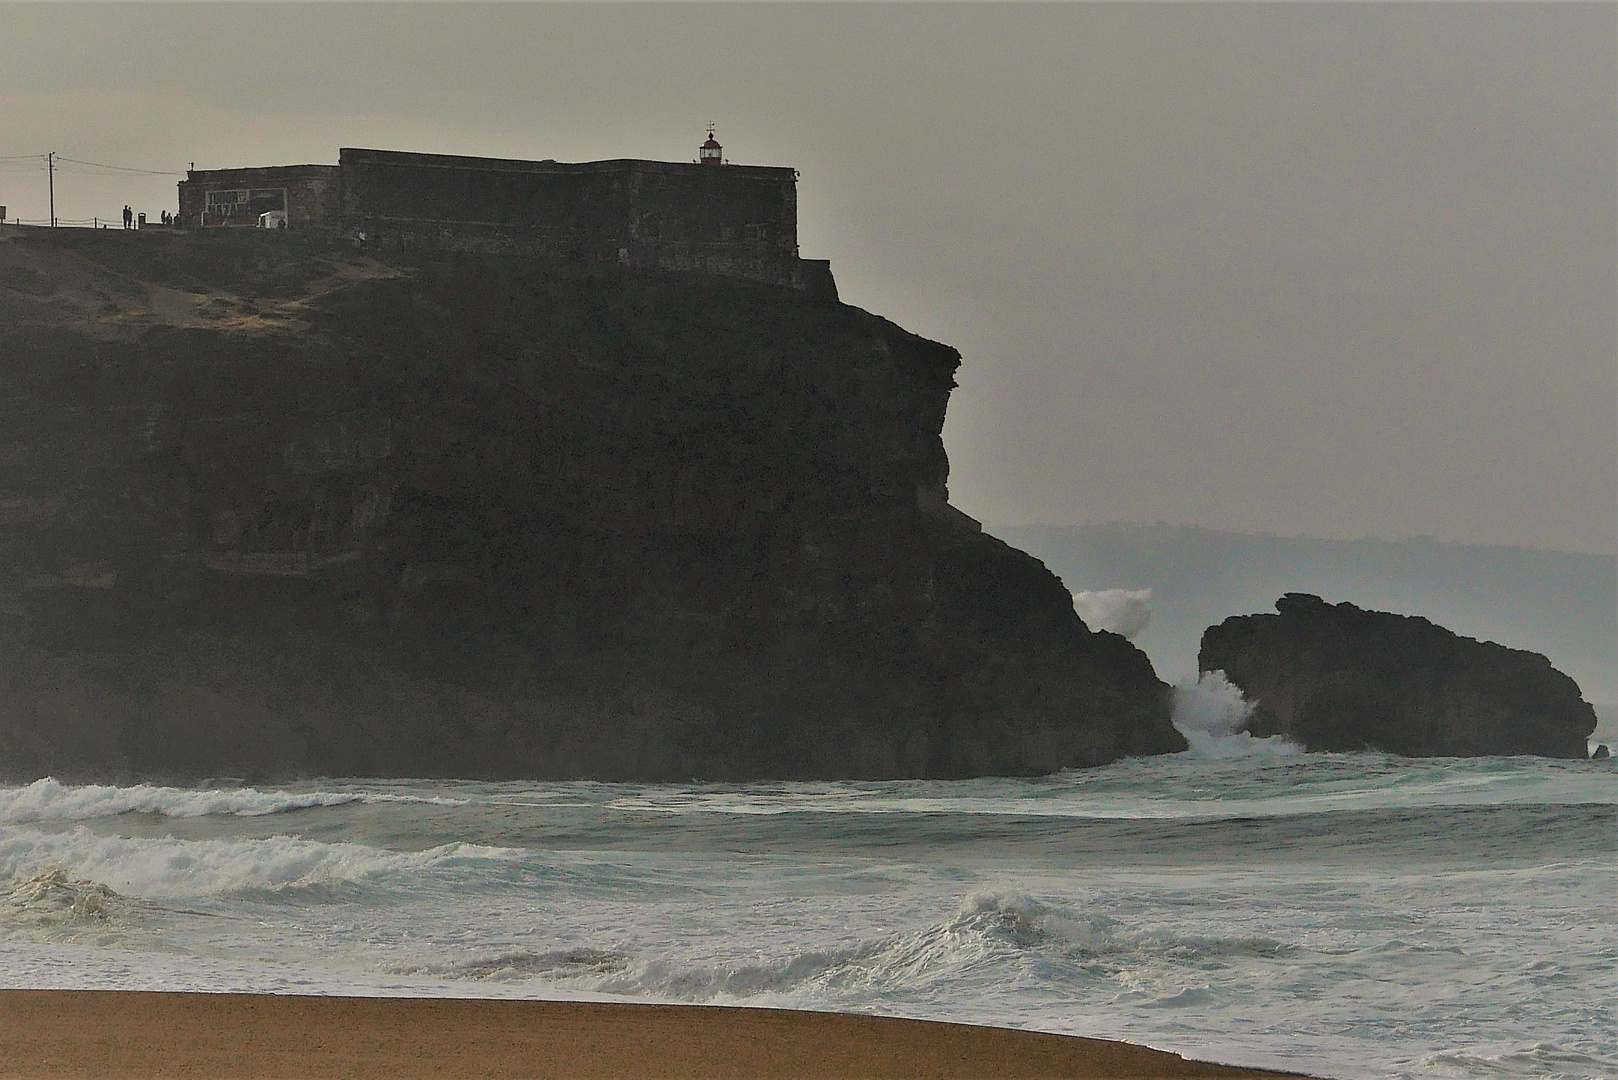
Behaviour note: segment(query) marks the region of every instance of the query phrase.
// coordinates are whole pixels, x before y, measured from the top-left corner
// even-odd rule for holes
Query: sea
[[[0,789],[0,987],[132,989],[676,1002],[861,1012],[1119,1038],[1203,1059],[1335,1077],[1618,1078],[1618,771],[1613,762],[1534,758],[1406,759],[1377,753],[1325,754],[1239,732],[1228,684],[1182,688],[1177,720],[1192,742],[1190,751],[1044,777],[953,781],[633,784],[321,779],[270,787],[215,780],[195,787],[65,785],[48,778]]]

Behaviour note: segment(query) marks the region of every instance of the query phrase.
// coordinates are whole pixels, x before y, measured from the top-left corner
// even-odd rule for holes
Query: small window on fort
[[[241,190],[212,190],[207,192],[207,203],[210,207],[232,205],[249,202],[249,192]]]

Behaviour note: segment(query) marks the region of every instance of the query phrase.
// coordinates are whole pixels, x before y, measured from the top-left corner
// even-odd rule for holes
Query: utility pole
[[[50,224],[52,228],[56,227],[57,221],[54,209],[54,152],[49,152],[47,156],[50,212]]]

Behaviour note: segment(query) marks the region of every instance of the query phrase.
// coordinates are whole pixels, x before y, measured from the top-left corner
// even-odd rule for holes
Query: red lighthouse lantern
[[[723,164],[721,144],[716,141],[713,125],[709,125],[707,140],[699,147],[699,162],[703,165],[710,165],[717,166]]]

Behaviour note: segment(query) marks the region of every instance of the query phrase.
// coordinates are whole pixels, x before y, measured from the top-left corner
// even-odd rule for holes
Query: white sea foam
[[[588,947],[537,952],[511,949],[483,952],[461,959],[393,967],[396,973],[458,979],[530,982],[551,988],[664,1000],[746,1002],[816,1006],[847,1001],[850,994],[876,999],[932,996],[976,981],[992,987],[1010,966],[1095,965],[1114,972],[1128,966],[1179,964],[1215,965],[1234,956],[1276,957],[1289,950],[1287,944],[1261,936],[1214,937],[1182,934],[1162,927],[1130,927],[1106,914],[1079,912],[1017,893],[986,891],[967,896],[951,917],[910,930],[750,958],[681,958],[676,950]],[[1136,994],[1153,1007],[1173,1007],[1188,989],[1178,984],[1156,994]]]
[[[124,787],[93,785],[64,785],[49,776],[24,787],[0,788],[0,823],[87,820],[130,813],[151,813],[171,817],[192,817],[216,814],[255,816],[313,807],[340,805],[362,799],[361,795],[327,792],[296,794],[284,792],[262,792],[251,788],[231,789],[190,789],[144,785]]]
[[[362,882],[388,874],[414,875],[457,861],[477,860],[507,862],[527,857],[525,851],[456,842],[417,852],[394,852],[353,843],[328,843],[288,836],[253,839],[182,840],[171,838],[134,838],[98,835],[81,826],[67,833],[15,828],[0,831],[0,880],[26,878],[59,869],[76,878],[106,885],[123,894],[145,898],[179,899],[238,895],[254,891]]]
[[[251,788],[199,789],[141,785],[127,786],[65,785],[48,776],[23,787],[0,787],[0,824],[86,820],[116,816],[128,813],[150,813],[178,819],[218,814],[257,816],[358,802],[369,803],[403,801],[463,805],[465,800],[339,791],[312,791],[308,792],[262,791]]]
[[[0,985],[724,1002],[888,1013],[1132,1039],[1198,1057],[1357,1080],[1397,1077],[1618,1077],[1610,1007],[1617,956],[1611,842],[1618,771],[1599,763],[1528,758],[1416,760],[1367,753],[1212,758],[1187,752],[1041,778],[937,782],[620,785],[341,780],[294,785],[291,793],[367,797],[268,820],[230,812],[0,824]],[[1193,729],[1213,739],[1238,739],[1240,701],[1212,682],[1200,704],[1218,715]],[[409,802],[444,799],[431,813]]]
[[[76,926],[88,924],[97,927],[113,919],[115,911],[127,904],[127,900],[100,883],[73,879],[62,869],[52,869],[13,882],[9,891],[0,896],[0,926],[24,924],[36,926]]]
[[[388,970],[403,975],[429,975],[455,979],[490,980],[512,982],[543,978],[554,980],[623,972],[630,964],[624,953],[605,949],[573,948],[539,953],[522,950],[507,950],[480,954],[468,959],[448,962],[392,965]]]
[[[1442,1052],[1424,1057],[1415,1063],[1415,1073],[1443,1077],[1482,1077],[1512,1080],[1519,1078],[1547,1078],[1551,1080],[1607,1080],[1618,1075],[1618,1055],[1612,1056],[1580,1052],[1551,1042],[1540,1042],[1529,1046]]]
[[[1251,719],[1254,707],[1222,671],[1202,672],[1196,682],[1175,686],[1172,723],[1191,745],[1191,753],[1202,758],[1230,758],[1259,757],[1273,759],[1293,758],[1302,753],[1302,748],[1282,736],[1256,738],[1245,730]]]
[[[633,792],[614,791],[597,806],[629,817],[650,814],[675,818],[694,815],[746,818],[849,817],[893,815],[945,815],[1086,820],[1159,821],[1303,815],[1331,811],[1543,803],[1618,803],[1618,773],[1599,764],[1537,759],[1404,759],[1379,753],[1305,753],[1283,737],[1258,739],[1245,732],[1223,735],[1187,728],[1194,749],[1180,755],[1121,761],[1104,770],[1077,770],[1029,782],[994,780],[955,782],[648,785]]]

